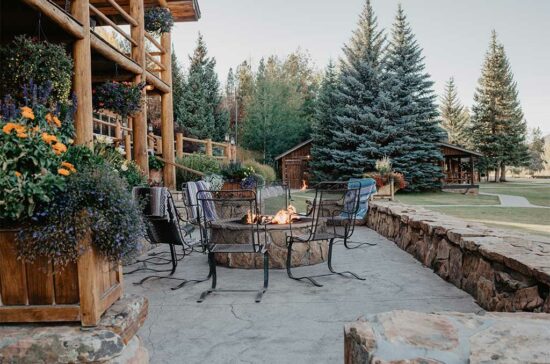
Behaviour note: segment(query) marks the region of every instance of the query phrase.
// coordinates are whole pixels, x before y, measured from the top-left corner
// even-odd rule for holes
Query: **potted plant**
[[[244,167],[241,163],[235,162],[231,162],[222,168],[221,174],[224,178],[224,184],[222,190],[230,190],[249,189],[253,189],[257,187],[257,181],[255,171],[252,167]]]
[[[174,23],[172,15],[168,8],[160,7],[153,7],[146,10],[144,16],[144,27],[147,32],[159,35],[163,33],[169,33],[173,27]]]
[[[122,275],[119,262],[125,256],[133,252],[142,233],[142,226],[138,207],[134,205],[126,181],[114,165],[101,155],[81,146],[72,146],[72,122],[53,111],[57,109],[35,97],[32,104],[19,108],[12,104],[2,106],[3,114],[0,120],[0,163],[3,167],[0,176],[0,295],[0,322],[80,321],[84,326],[96,325],[104,311],[122,295]],[[33,90],[32,95],[41,95],[39,91]]]
[[[94,110],[99,112],[107,110],[119,115],[122,118],[121,123],[128,117],[133,115],[140,110],[143,100],[143,93],[142,91],[145,86],[144,82],[138,83],[110,81],[101,84],[93,88],[92,92],[92,96]]]
[[[148,163],[149,163],[149,169],[150,173],[149,178],[151,182],[157,185],[161,184],[162,182],[162,170],[164,166],[164,163],[154,155],[150,155]]]
[[[381,197],[388,197],[392,200],[396,191],[406,188],[407,183],[402,173],[398,173],[393,171],[391,160],[387,157],[384,158],[377,160],[375,164],[375,172],[368,173],[363,176],[366,177],[373,178],[376,182],[377,192],[376,196]]]

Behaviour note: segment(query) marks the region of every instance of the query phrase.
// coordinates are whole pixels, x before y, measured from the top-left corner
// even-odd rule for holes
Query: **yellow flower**
[[[67,147],[62,143],[59,142],[55,144],[52,147],[56,155],[59,155],[67,151]]]
[[[20,178],[22,175],[20,172],[16,171],[15,172],[16,177]]]
[[[55,135],[53,135],[46,133],[42,133],[42,138],[46,143],[51,144],[54,142],[57,142],[57,139]]]
[[[68,176],[70,173],[70,171],[66,169],[62,168],[61,168],[59,169],[58,170],[58,174],[65,176]]]
[[[21,108],[21,115],[24,117],[28,119],[34,120],[35,117],[32,109],[26,106],[25,106]]]
[[[76,172],[76,168],[75,170],[74,165],[68,162],[63,162],[62,161],[61,166],[68,169],[72,172]]]

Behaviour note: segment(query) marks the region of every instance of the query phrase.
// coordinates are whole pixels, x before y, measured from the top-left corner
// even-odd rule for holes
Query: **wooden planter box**
[[[93,249],[88,249],[79,259],[77,263],[71,263],[61,269],[43,258],[39,258],[33,263],[25,263],[17,259],[17,252],[15,243],[16,229],[8,230],[0,229],[0,323],[57,322],[80,322],[82,326],[95,326],[104,312],[122,295],[122,270],[119,264],[110,263]],[[89,241],[84,243],[89,245]]]

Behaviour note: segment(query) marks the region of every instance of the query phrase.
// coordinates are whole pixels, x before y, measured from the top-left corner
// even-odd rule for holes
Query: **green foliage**
[[[313,112],[312,104],[315,97],[317,86],[317,79],[308,56],[297,51],[282,62],[274,56],[261,60],[254,81],[254,87],[243,124],[242,136],[239,140],[245,148],[262,152],[264,163],[272,162],[276,156],[309,137]]]
[[[249,166],[245,166],[238,162],[231,162],[231,163],[224,165],[221,170],[221,174],[226,180],[235,181],[240,181],[252,175],[256,172],[253,168]]]
[[[83,252],[79,243],[91,232],[92,243],[102,255],[112,261],[118,261],[135,251],[139,240],[144,230],[140,211],[134,202],[124,179],[106,163],[97,165],[90,165],[69,176],[63,193],[57,194],[51,202],[42,209],[38,210],[20,232],[17,242],[20,257],[26,261],[32,261],[37,257],[41,256],[61,265],[76,261]]]
[[[539,127],[535,129],[533,129],[531,137],[531,142],[529,145],[529,150],[530,158],[528,167],[529,171],[533,174],[540,171],[544,170],[547,163],[549,162],[545,160],[545,140]]]
[[[418,44],[401,6],[399,7],[392,31],[392,39],[389,45],[387,53],[386,71],[389,75],[384,84],[386,88],[393,91],[388,94],[392,107],[389,111],[390,127],[387,129],[389,142],[382,148],[387,156],[391,158],[394,170],[404,175],[408,183],[407,189],[411,191],[431,190],[440,189],[443,174],[439,163],[443,160],[438,143],[445,137],[443,131],[439,126],[438,113],[435,101],[436,97],[433,90],[433,82],[426,72],[422,50]]]
[[[38,41],[22,35],[16,37],[13,41],[0,47],[0,59],[2,63],[0,70],[0,96],[10,95],[18,101],[23,101],[22,86],[29,84],[32,80],[35,84],[44,85],[50,82],[53,89],[49,101],[63,101],[69,98],[72,82],[73,64],[72,60],[67,54],[64,46],[54,44],[44,41]]]
[[[471,147],[470,134],[469,136],[470,120],[470,116],[468,110],[460,102],[454,81],[454,78],[451,77],[446,84],[444,93],[441,99],[440,107],[441,121],[441,125],[447,133],[449,143],[455,144],[464,147]]]
[[[337,117],[340,105],[336,95],[339,85],[338,75],[334,65],[331,60],[326,70],[316,103],[316,110],[315,119],[312,125],[312,147],[311,151],[312,159],[310,163],[313,173],[317,180],[337,180],[338,178],[336,165],[334,159],[334,151],[339,149],[339,146],[334,143],[334,132],[337,128],[338,122]]]
[[[151,156],[149,156],[149,162],[148,160],[150,170],[161,170],[164,166],[164,162],[163,162],[155,156],[153,155]]]
[[[192,136],[202,139],[211,138],[217,141],[223,141],[228,128],[228,115],[222,111],[220,107],[221,99],[219,88],[219,81],[215,70],[216,60],[207,56],[207,49],[202,36],[199,34],[196,48],[192,57],[190,57],[190,66],[187,78],[184,85],[181,98],[175,108],[178,112],[178,121],[183,128]]]
[[[0,118],[0,126],[2,130],[0,137],[0,220],[9,221],[20,221],[32,216],[36,208],[41,205],[49,204],[55,195],[63,190],[65,183],[63,174],[69,174],[73,172],[62,167],[63,155],[67,148],[63,142],[66,141],[60,131],[61,121],[43,105],[34,105],[34,109],[27,107],[21,108],[21,115],[10,121]]]
[[[493,31],[489,48],[483,65],[482,72],[474,98],[474,102],[471,133],[473,144],[478,151],[484,154],[481,163],[485,168],[495,170],[495,180],[498,180],[499,172],[505,172],[507,166],[523,166],[528,163],[529,155],[526,140],[527,128],[518,98],[517,86],[514,80],[510,65],[503,46],[497,39],[497,34]],[[505,176],[501,175],[500,180],[505,180]]]
[[[172,52],[172,58],[171,56],[172,66],[172,84],[173,106],[174,120],[176,125],[183,125],[185,120],[184,100],[185,88],[186,88],[185,77],[182,67],[177,58],[175,52]]]
[[[221,170],[219,161],[216,158],[207,156],[203,154],[192,154],[176,159],[176,163],[180,164],[191,169],[208,174],[218,174]],[[201,176],[190,172],[185,171],[177,167],[176,172],[176,176],[177,184],[179,187],[182,183],[190,181],[196,181],[201,179]]]
[[[246,160],[241,164],[245,167],[253,169],[257,175],[259,175],[263,178],[264,182],[271,183],[276,180],[276,173],[274,169],[269,165],[263,164],[253,160]]]

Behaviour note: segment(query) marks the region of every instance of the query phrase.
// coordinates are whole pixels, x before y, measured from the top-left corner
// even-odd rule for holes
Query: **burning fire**
[[[308,185],[306,181],[307,180],[302,180],[302,188],[301,186],[300,191],[304,191],[308,189]]]
[[[266,216],[258,215],[254,214],[249,210],[246,215],[246,224],[254,224],[258,222],[264,224],[288,224],[295,220],[299,220],[300,218],[294,206],[288,205],[287,209],[282,209],[277,212],[274,216]]]

